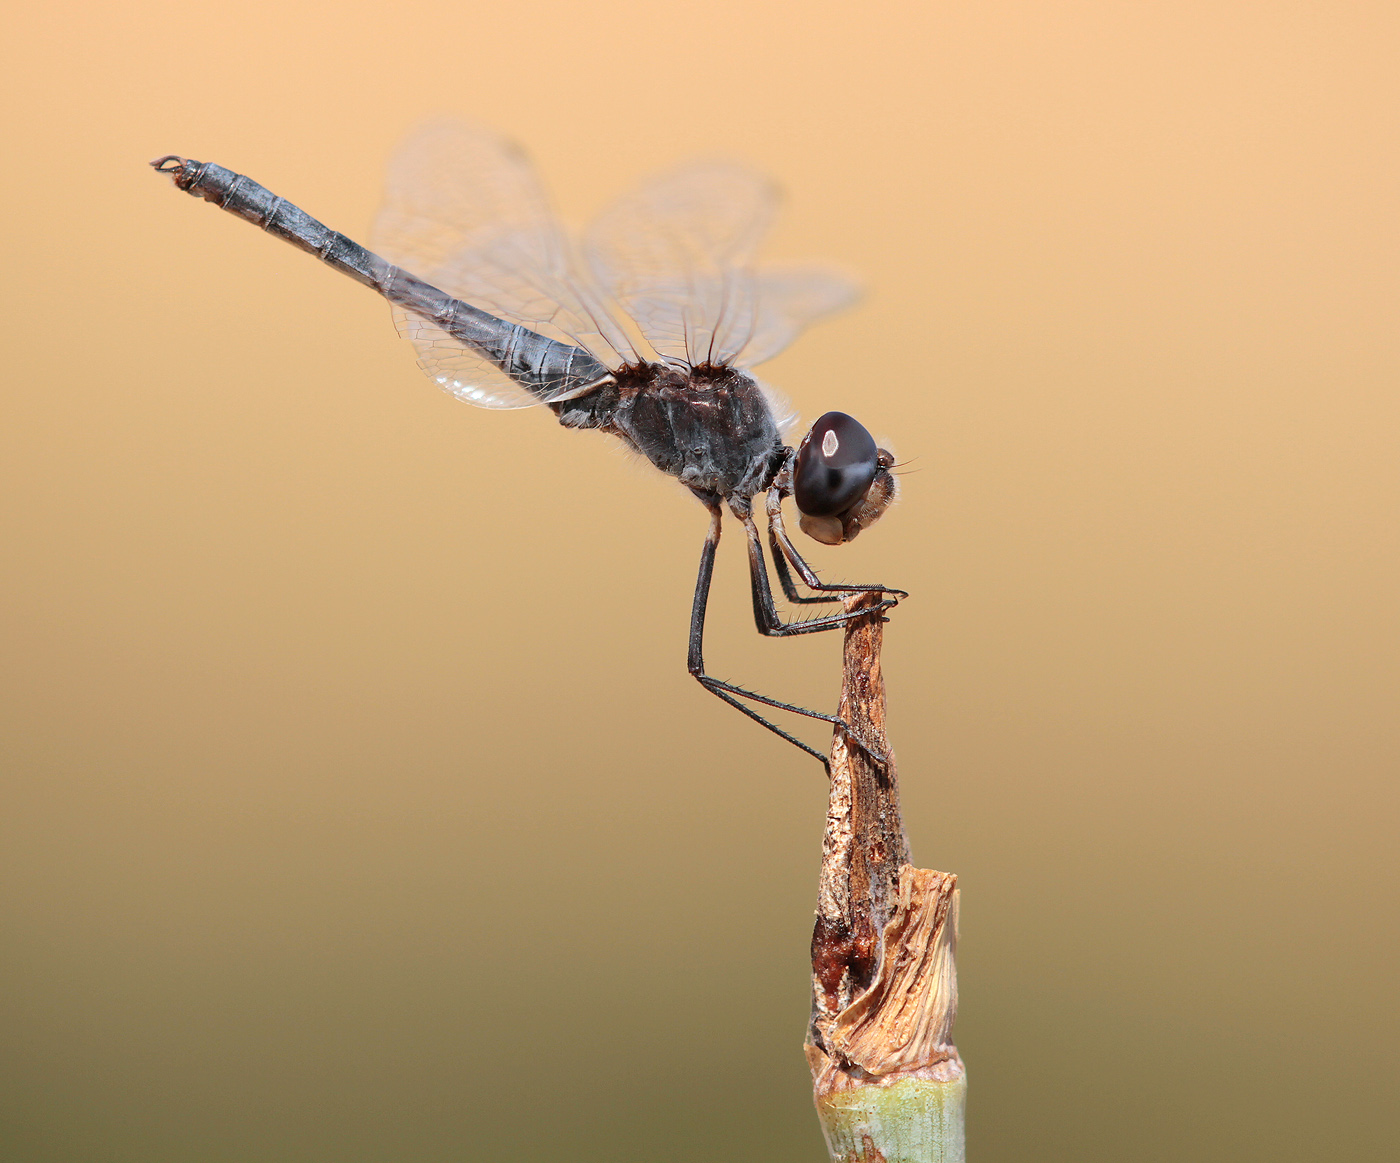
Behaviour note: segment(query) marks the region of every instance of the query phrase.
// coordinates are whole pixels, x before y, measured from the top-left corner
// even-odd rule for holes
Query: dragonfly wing
[[[401,145],[390,166],[385,205],[377,218],[372,237],[373,248],[389,260],[467,303],[556,340],[582,347],[612,369],[636,357],[622,329],[614,322],[601,296],[573,262],[569,242],[559,227],[533,167],[521,149],[486,130],[459,121],[443,120],[424,124]]]
[[[746,367],[758,365],[784,350],[810,323],[849,307],[859,298],[859,289],[854,280],[839,271],[819,266],[773,266],[760,269],[752,279],[754,305],[747,335],[733,333],[727,338],[738,343],[722,348],[722,360]]]
[[[658,354],[669,361],[692,366],[720,361],[725,351],[742,346],[754,327],[757,301],[752,259],[772,220],[777,202],[777,189],[765,178],[737,164],[721,162],[695,163],[655,179],[617,201],[596,220],[585,236],[585,253],[597,283],[631,316]]]

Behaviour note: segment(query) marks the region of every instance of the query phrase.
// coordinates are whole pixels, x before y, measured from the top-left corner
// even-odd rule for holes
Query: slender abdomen
[[[159,171],[171,174],[176,186],[192,195],[201,197],[285,240],[376,291],[395,304],[425,318],[488,359],[517,382],[543,399],[559,398],[609,376],[609,370],[586,350],[559,342],[470,306],[381,258],[250,179],[215,164],[168,156],[152,163]]]

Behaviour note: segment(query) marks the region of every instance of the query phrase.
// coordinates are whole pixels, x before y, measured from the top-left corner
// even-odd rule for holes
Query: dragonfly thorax
[[[767,489],[789,455],[768,402],[754,378],[731,367],[703,366],[691,369],[677,369],[655,364],[627,366],[616,373],[612,391],[597,392],[601,423],[589,424],[612,432],[657,467],[694,491],[729,498],[751,498]],[[560,421],[571,422],[561,411]]]

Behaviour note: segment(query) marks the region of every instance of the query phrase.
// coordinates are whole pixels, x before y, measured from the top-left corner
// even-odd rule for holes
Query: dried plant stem
[[[882,766],[837,729],[831,755],[831,786],[812,948],[813,1011],[806,1044],[817,1109],[832,1160],[841,1163],[963,1163],[965,1072],[951,1037],[957,1002],[955,962],[958,898],[955,875],[912,867],[899,808],[895,763],[885,732],[885,695],[880,663],[883,620],[874,613],[852,620],[845,632],[840,716],[866,745],[887,757]],[[875,605],[876,595],[852,595],[845,604],[852,612]]]

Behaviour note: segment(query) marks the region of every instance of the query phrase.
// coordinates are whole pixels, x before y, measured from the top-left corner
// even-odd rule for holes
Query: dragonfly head
[[[848,414],[831,411],[819,418],[807,433],[797,451],[792,476],[794,500],[801,515],[799,525],[805,533],[824,544],[837,545],[853,540],[862,529],[876,522],[895,498],[898,489],[892,471],[894,455],[878,447],[868,430]]]

